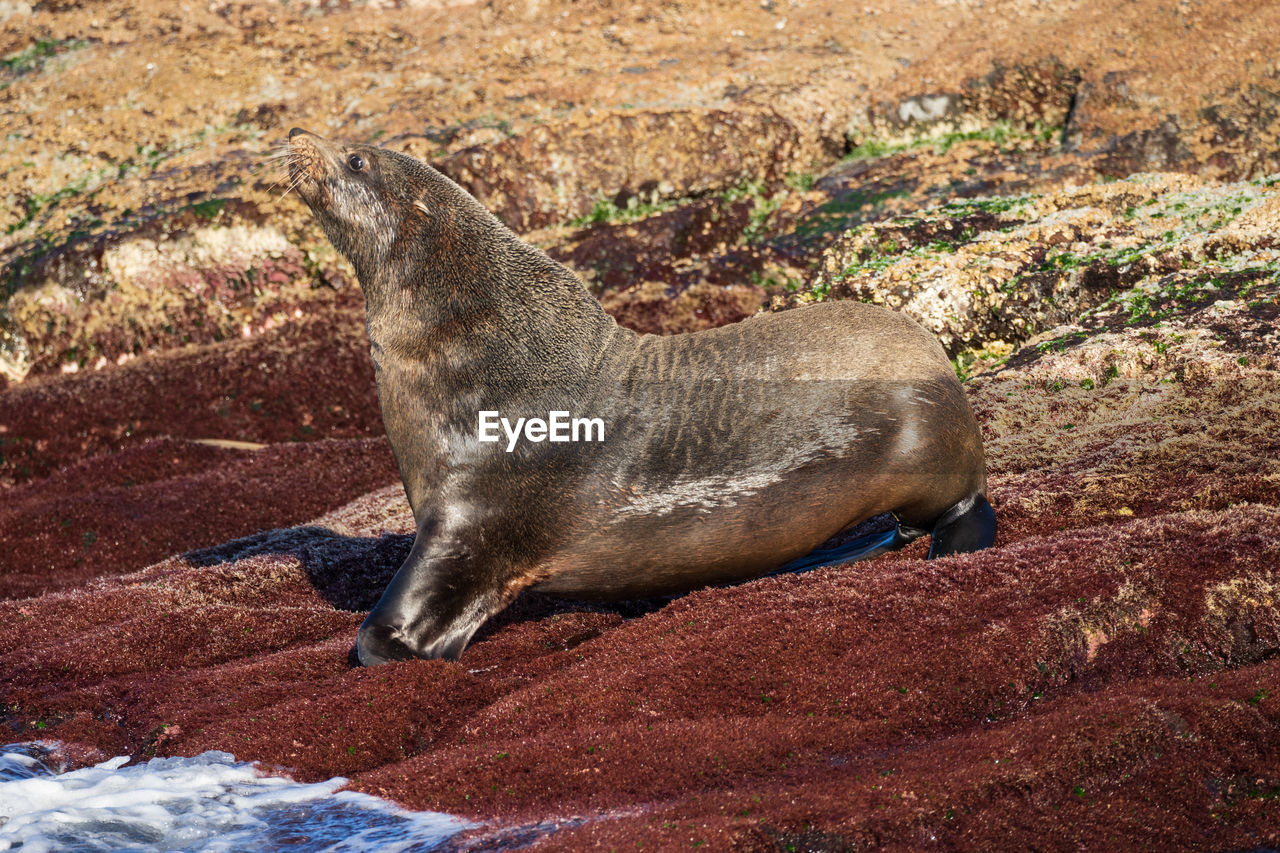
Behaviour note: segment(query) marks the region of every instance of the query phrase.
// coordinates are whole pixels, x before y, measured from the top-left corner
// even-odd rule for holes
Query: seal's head
[[[372,146],[336,144],[298,127],[289,132],[287,166],[291,184],[314,213],[334,246],[351,260],[361,278],[381,267],[398,237],[421,220],[429,219],[429,189],[432,182],[427,167],[410,156]]]

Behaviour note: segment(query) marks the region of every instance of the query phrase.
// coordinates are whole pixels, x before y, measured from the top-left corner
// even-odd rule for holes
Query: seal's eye
[[[359,172],[364,170],[365,166],[365,162],[359,154],[351,154],[347,161],[349,167],[352,171]]]

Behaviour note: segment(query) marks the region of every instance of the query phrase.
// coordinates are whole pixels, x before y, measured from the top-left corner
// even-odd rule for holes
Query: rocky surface
[[[346,774],[357,788],[482,821],[457,847],[768,849],[1114,847],[1280,847],[1280,654],[1280,442],[1273,422],[1280,407],[1280,221],[1279,9],[1249,2],[799,2],[634,5],[603,2],[189,4],[0,3],[0,174],[0,716],[14,739],[59,738],[76,761],[223,750],[311,779]],[[643,331],[677,334],[828,298],[880,300],[925,322],[953,353],[984,431],[1001,538],[985,553],[926,563],[923,542],[875,561],[607,607],[526,595],[485,627],[458,663],[413,661],[362,671],[349,658],[356,627],[410,547],[411,521],[378,417],[358,286],[284,185],[270,156],[290,125],[381,143],[430,159],[586,280],[619,321]]]
[[[766,286],[804,280],[821,247],[811,238],[920,201],[1038,189],[1155,169],[1191,171],[1226,179],[1255,178],[1280,169],[1274,6],[1246,2],[1052,5],[1026,0],[973,4],[766,2],[748,9],[722,2],[685,6],[547,2],[299,4],[277,8],[218,1],[195,11],[175,2],[111,3],[6,4],[0,68],[0,168],[5,188],[0,241],[0,373],[12,379],[71,367],[100,367],[149,351],[255,333],[304,315],[350,282],[295,198],[282,196],[271,154],[290,124],[361,141],[378,140],[433,160],[519,229],[558,228],[607,204],[674,202],[750,188],[762,221],[722,252],[690,245],[685,266],[708,274],[658,278],[679,293],[700,282],[720,286],[719,269]],[[673,312],[673,328],[704,327],[731,315],[699,307],[724,300],[709,292]],[[785,239],[800,207],[800,239]]]
[[[789,301],[801,304],[832,298],[849,298],[881,304],[917,317],[952,353],[1026,340],[1029,335],[1073,320],[1134,288],[1137,293],[1119,297],[1138,320],[1158,310],[1149,303],[1167,293],[1183,299],[1216,291],[1224,283],[1272,279],[1280,267],[1280,201],[1279,178],[1211,186],[1177,175],[1142,175],[1129,180],[1040,195],[960,200],[908,217],[864,225],[840,236],[823,254],[816,277]]]

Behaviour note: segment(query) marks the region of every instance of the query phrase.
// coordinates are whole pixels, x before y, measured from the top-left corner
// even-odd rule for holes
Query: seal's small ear
[[[412,205],[426,215],[431,216],[431,210],[423,200],[415,200]]]

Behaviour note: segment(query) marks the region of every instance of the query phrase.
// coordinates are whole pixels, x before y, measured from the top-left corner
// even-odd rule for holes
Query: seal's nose
[[[299,135],[308,133],[304,129],[297,127],[293,127],[289,132],[288,137],[291,139]]]
[[[389,661],[408,660],[418,656],[408,646],[395,636],[398,632],[390,626],[376,623],[372,624],[366,622],[358,632],[357,643],[357,653],[360,663],[365,667],[378,665]]]

